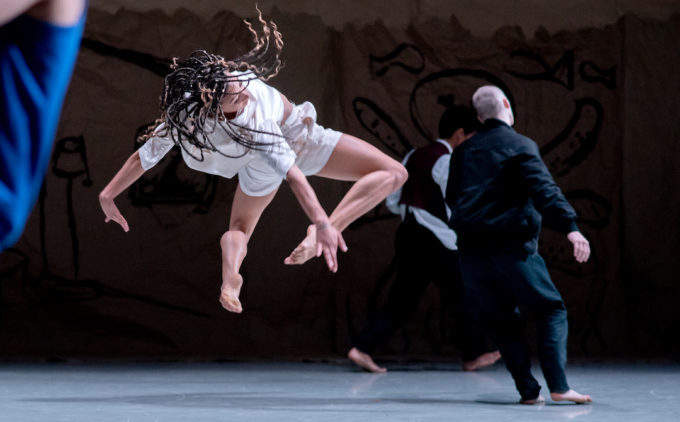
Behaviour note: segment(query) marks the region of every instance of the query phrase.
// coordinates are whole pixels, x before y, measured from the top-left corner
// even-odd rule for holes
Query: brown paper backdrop
[[[120,11],[113,15],[91,9],[81,52],[65,105],[45,188],[20,243],[0,257],[0,358],[107,358],[208,359],[329,357],[345,355],[352,337],[384,301],[393,276],[393,239],[398,220],[381,205],[345,231],[350,251],[340,258],[340,272],[330,275],[318,260],[301,267],[286,267],[281,262],[302,237],[308,221],[284,185],[256,228],[244,266],[243,315],[230,315],[217,304],[220,281],[219,238],[226,228],[236,181],[210,177],[187,169],[176,154],[169,156],[116,201],[131,225],[130,234],[104,222],[96,196],[135,148],[135,130],[156,118],[158,98],[168,59],[202,48],[230,56],[248,48],[249,39],[238,16],[224,11],[208,21],[184,10],[173,14]],[[630,16],[607,28],[552,34],[542,29],[529,38],[513,27],[502,28],[490,39],[475,38],[453,18],[432,20],[399,31],[377,23],[331,30],[318,17],[271,12],[284,35],[286,69],[271,82],[295,102],[310,100],[318,107],[320,123],[364,138],[399,160],[409,148],[430,142],[445,103],[467,104],[475,87],[490,82],[508,90],[516,112],[516,129],[536,140],[553,175],[581,216],[580,226],[593,245],[593,259],[583,267],[573,263],[564,237],[544,229],[541,249],[569,309],[571,356],[674,356],[680,350],[678,298],[678,170],[677,77],[678,57],[671,54],[680,39],[678,16],[665,22],[646,23]],[[417,313],[379,354],[395,357],[452,358],[458,354],[452,343],[446,311],[433,287],[427,290]],[[348,183],[311,179],[324,206],[330,211],[348,188]]]

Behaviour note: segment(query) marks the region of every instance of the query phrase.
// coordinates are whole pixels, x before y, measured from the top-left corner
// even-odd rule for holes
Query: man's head
[[[439,127],[439,138],[447,141],[454,147],[471,137],[477,130],[479,123],[475,112],[470,107],[460,106],[454,106],[446,109],[440,118]]]
[[[475,110],[480,121],[484,122],[489,119],[498,119],[513,127],[514,123],[514,116],[509,102],[504,92],[499,87],[488,85],[480,87],[473,95],[472,103]]]

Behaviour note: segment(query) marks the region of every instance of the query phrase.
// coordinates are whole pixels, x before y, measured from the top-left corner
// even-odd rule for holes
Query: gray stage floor
[[[547,403],[541,406],[527,406],[516,404],[518,398],[509,375],[501,365],[475,373],[462,373],[455,364],[432,364],[388,365],[390,373],[377,375],[361,372],[347,364],[285,363],[158,364],[0,364],[0,421],[70,421],[160,422],[165,421],[413,421],[547,421],[577,420],[582,421],[680,421],[680,364],[606,364],[570,365],[568,372],[571,387],[593,396],[595,403],[588,405]]]

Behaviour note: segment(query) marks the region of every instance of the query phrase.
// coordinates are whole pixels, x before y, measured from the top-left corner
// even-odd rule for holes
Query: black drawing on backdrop
[[[538,72],[530,73],[506,70],[512,75],[518,78],[526,80],[535,81],[541,80],[553,82],[564,86],[571,91],[574,89],[574,51],[570,50],[565,52],[563,56],[552,66],[543,58],[539,54],[526,50],[517,50],[510,53],[510,58],[520,57],[536,63],[540,69]]]
[[[67,180],[66,189],[66,199],[68,223],[69,230],[71,237],[71,245],[75,278],[78,279],[79,267],[79,245],[77,233],[75,213],[73,207],[73,183],[75,179],[83,175],[85,176],[82,185],[89,188],[92,184],[85,148],[85,143],[82,135],[77,137],[66,137],[56,142],[52,159],[52,171],[55,176]],[[45,251],[43,242],[43,261],[46,262]]]
[[[362,97],[356,97],[352,103],[354,113],[361,126],[374,136],[374,138],[393,154],[398,157],[402,157],[413,148],[411,144],[402,133],[390,115],[374,102],[369,99]],[[381,203],[372,210],[351,223],[348,228],[351,230],[356,230],[365,225],[374,222],[384,220],[397,218],[394,214],[384,211]]]
[[[518,78],[526,80],[535,81],[542,80],[556,83],[565,87],[570,91],[573,91],[575,87],[575,65],[576,61],[575,54],[573,50],[566,51],[562,57],[552,66],[542,57],[538,54],[532,51],[524,50],[518,50],[510,53],[510,58],[520,57],[536,63],[541,70],[537,72],[531,73],[509,69],[506,69],[508,73]],[[579,75],[585,81],[591,83],[600,83],[611,90],[615,89],[617,85],[616,75],[618,67],[614,66],[608,69],[603,69],[591,61],[584,61],[579,64]]]
[[[555,177],[562,176],[568,173],[576,166],[585,160],[590,153],[595,149],[603,119],[603,106],[593,98],[582,98],[575,101],[575,110],[565,128],[551,141],[541,147],[541,153],[550,171]]]
[[[0,275],[7,275],[20,280],[22,285],[21,291],[24,298],[32,302],[30,306],[50,304],[79,303],[97,300],[105,297],[132,300],[167,309],[201,317],[209,317],[205,313],[188,308],[179,306],[142,295],[131,293],[107,285],[97,280],[80,278],[79,271],[80,253],[76,221],[76,209],[73,205],[73,190],[79,177],[83,179],[81,184],[85,189],[92,186],[90,175],[84,136],[72,136],[57,140],[52,158],[52,173],[56,180],[66,179],[66,209],[71,246],[71,266],[74,270],[73,276],[65,276],[54,272],[50,265],[50,247],[47,243],[47,233],[52,224],[48,220],[55,221],[53,213],[47,214],[48,207],[46,202],[49,196],[48,189],[50,178],[47,178],[41,189],[38,202],[39,227],[42,267],[38,276],[31,275],[28,269],[31,265],[30,258],[23,252],[15,248],[10,249],[7,255],[19,261],[1,270]],[[128,330],[143,333],[159,340],[163,335],[159,333],[153,333],[141,324],[121,320]],[[99,316],[101,321],[109,321],[109,319]],[[77,308],[72,308],[75,313]]]
[[[91,38],[84,37],[81,42],[81,46],[103,56],[111,56],[146,69],[160,76],[164,77],[171,71],[170,67],[172,60],[165,58],[157,57],[153,55],[129,49],[119,48]]]
[[[72,245],[74,274],[74,278],[70,279],[56,275],[50,270],[46,240],[47,223],[46,206],[45,202],[47,197],[47,182],[44,183],[40,194],[39,203],[41,251],[43,262],[43,273],[40,278],[44,281],[50,280],[56,283],[50,291],[52,298],[62,301],[78,301],[99,299],[104,296],[124,298],[138,300],[143,302],[200,316],[208,316],[200,312],[170,304],[148,297],[132,294],[107,286],[97,280],[81,280],[78,276],[79,251],[77,237],[76,218],[72,202],[72,195],[73,181],[80,176],[86,176],[81,185],[87,188],[93,186],[90,178],[84,139],[82,135],[75,137],[67,137],[58,141],[52,158],[53,162],[52,171],[56,178],[67,178],[67,210],[71,240],[75,239]]]
[[[578,190],[565,191],[564,194],[566,198],[576,211],[578,215],[578,223],[587,225],[592,228],[597,229],[603,229],[609,225],[611,216],[613,211],[613,206],[607,199],[591,190],[585,189],[576,189]]]
[[[384,56],[376,56],[369,53],[369,62],[370,74],[375,77],[380,77],[386,74],[389,69],[393,67],[398,67],[412,74],[419,74],[425,67],[425,57],[421,50],[416,46],[411,44],[403,43],[397,46],[393,51]]]
[[[433,73],[418,81],[412,91],[409,101],[409,110],[412,123],[417,130],[428,142],[432,142],[436,138],[436,134],[427,129],[423,123],[424,120],[419,110],[417,98],[420,91],[428,86],[429,84],[449,78],[462,77],[469,77],[478,78],[489,83],[497,86],[505,92],[513,109],[516,110],[514,97],[508,86],[497,76],[489,72],[478,69],[456,68]],[[439,100],[442,101],[440,97],[453,94],[448,93],[444,94],[440,94]]]
[[[202,214],[206,213],[215,198],[219,177],[201,172],[197,172],[190,169],[184,164],[179,147],[175,146],[157,166],[160,170],[151,172],[146,172],[130,187],[128,195],[131,201],[132,205],[148,207],[154,204],[192,204],[196,206],[194,212]],[[134,141],[134,148],[138,148],[137,136],[149,125],[143,125],[138,128]]]
[[[579,66],[579,74],[584,81],[592,83],[601,83],[610,90],[617,88],[616,71],[617,70],[616,65],[609,69],[602,69],[591,61],[584,61]]]
[[[356,97],[352,102],[354,113],[362,127],[374,136],[377,141],[398,157],[403,157],[412,147],[411,143],[408,141],[389,114],[371,100],[363,97]]]

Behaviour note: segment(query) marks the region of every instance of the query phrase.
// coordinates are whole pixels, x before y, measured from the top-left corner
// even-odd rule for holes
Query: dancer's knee
[[[247,242],[247,236],[243,231],[239,230],[230,229],[230,230],[226,232],[221,236],[220,243],[221,248],[225,249],[231,246],[239,245],[240,246],[244,246]]]
[[[402,164],[395,162],[394,168],[390,170],[393,182],[392,187],[392,192],[400,188],[407,181],[408,177],[408,172]]]

